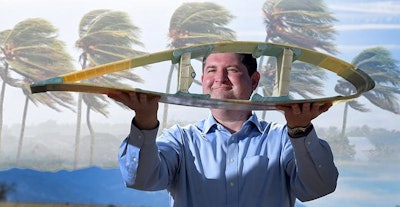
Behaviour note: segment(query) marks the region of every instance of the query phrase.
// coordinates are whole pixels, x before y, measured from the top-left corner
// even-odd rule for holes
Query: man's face
[[[253,91],[257,86],[260,77],[258,72],[256,72],[250,77],[247,70],[246,66],[242,64],[242,56],[234,53],[213,53],[208,56],[205,63],[203,71],[202,82],[203,94],[210,94],[211,98],[224,99],[239,99],[248,100],[250,97]]]

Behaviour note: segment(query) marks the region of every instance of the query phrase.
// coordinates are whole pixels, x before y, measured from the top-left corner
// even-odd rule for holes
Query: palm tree
[[[38,18],[31,18],[18,23],[12,30],[7,30],[0,33],[0,38],[2,57],[1,55],[3,70],[1,76],[3,82],[1,96],[0,110],[2,113],[6,85],[22,89],[26,99],[23,113],[22,124],[17,153],[17,163],[21,153],[25,126],[29,101],[33,102],[34,104],[41,103],[57,111],[61,110],[59,106],[73,110],[73,98],[71,94],[54,92],[31,95],[29,87],[30,83],[53,77],[63,73],[70,72],[74,69],[71,61],[71,57],[66,53],[64,43],[57,39],[57,31],[54,26],[45,20]]]
[[[235,32],[227,27],[225,26],[235,17],[223,7],[217,4],[209,2],[191,2],[189,3],[184,3],[176,9],[171,18],[169,29],[169,39],[171,40],[168,46],[170,48],[177,48],[195,44],[210,43],[230,40],[234,40],[236,37]],[[172,75],[175,68],[175,64],[172,64],[168,75],[166,93],[170,93]],[[168,104],[164,104],[163,121],[163,128],[166,126],[168,117]]]
[[[374,89],[361,95],[364,97],[374,105],[384,110],[389,111],[395,114],[400,114],[400,107],[398,97],[400,93],[399,87],[400,85],[400,71],[396,60],[392,58],[390,52],[386,49],[382,47],[373,47],[363,51],[352,60],[352,64],[353,64],[365,72],[374,80],[376,84]],[[364,105],[355,100],[345,103],[341,135],[344,136],[346,131],[347,115],[349,107],[362,112],[370,111]],[[356,92],[354,86],[343,80],[339,80],[335,87],[335,91],[343,95],[349,95]]]
[[[5,39],[9,34],[11,30],[6,30],[1,32],[0,31],[0,36],[1,54],[0,58],[1,62],[0,67],[0,72],[2,80],[2,85],[0,93],[0,153],[1,151],[2,136],[3,116],[3,107],[5,90],[7,77],[9,76],[8,73],[8,68],[9,66],[5,60],[5,50],[6,50],[4,42]]]
[[[327,10],[322,0],[310,0],[306,1],[290,0],[267,0],[264,4],[262,8],[266,33],[265,42],[273,42],[294,45],[315,50],[321,50],[333,54],[337,52],[335,45],[331,42],[334,40],[335,31],[333,27],[333,22],[337,20]],[[297,94],[304,98],[310,98],[311,95],[323,95],[322,88],[324,82],[320,81],[325,79],[325,71],[319,69],[308,64],[295,62],[292,66],[291,83],[289,90],[293,93]],[[261,81],[264,95],[271,96],[274,79],[276,64],[271,61],[272,59],[268,60],[266,66],[263,65],[263,55],[259,61],[259,70],[262,75]]]
[[[130,57],[145,54],[143,51],[132,49],[133,45],[142,47],[143,43],[138,38],[140,29],[132,24],[128,15],[124,12],[103,9],[92,11],[84,15],[80,22],[79,29],[79,38],[76,42],[76,47],[83,50],[79,58],[82,69],[120,60]],[[93,161],[94,132],[90,122],[90,111],[94,111],[106,116],[109,114],[106,108],[109,103],[105,96],[94,94],[79,94],[76,135],[75,159],[74,163],[76,168],[76,163],[80,134],[81,112],[81,105],[82,101],[87,105],[86,122],[91,136],[90,165]],[[121,71],[118,72],[90,79],[84,81],[94,84],[123,87],[127,87],[127,84],[120,81],[122,79],[135,82],[142,82],[142,79],[130,71]],[[123,105],[116,102],[119,105],[123,107]]]
[[[7,201],[7,195],[16,191],[16,184],[14,183],[9,184],[5,182],[0,182],[0,202],[4,202]]]

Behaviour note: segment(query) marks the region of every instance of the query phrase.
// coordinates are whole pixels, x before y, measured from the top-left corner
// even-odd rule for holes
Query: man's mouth
[[[212,92],[213,91],[216,90],[228,90],[232,89],[232,87],[227,85],[223,85],[219,86],[215,86],[211,87]]]

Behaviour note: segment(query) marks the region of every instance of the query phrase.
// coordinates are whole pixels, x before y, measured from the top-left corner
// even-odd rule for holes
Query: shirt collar
[[[217,121],[214,118],[210,112],[208,116],[204,121],[203,130],[204,135],[205,134],[208,133],[210,130],[211,129],[217,125]],[[262,127],[256,114],[254,112],[244,124],[244,126],[251,124],[252,124],[257,128],[260,133],[262,133]]]
[[[204,134],[208,133],[212,127],[216,126],[217,125],[217,121],[214,118],[210,112],[208,116],[204,121],[203,130],[203,131]]]
[[[250,117],[244,124],[245,125],[252,124],[257,128],[260,133],[264,132],[263,131],[262,126],[260,122],[260,121],[255,113],[253,113]]]

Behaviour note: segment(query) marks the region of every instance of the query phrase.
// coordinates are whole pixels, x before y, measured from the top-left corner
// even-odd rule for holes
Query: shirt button
[[[144,137],[142,135],[138,135],[138,139],[142,139]]]
[[[320,164],[319,163],[318,168],[322,168],[322,165]]]
[[[134,162],[137,162],[137,158],[135,156],[133,159]]]
[[[230,182],[230,186],[233,187],[234,187],[234,182]]]
[[[234,161],[234,159],[232,158],[228,161],[231,163],[235,162]]]
[[[311,141],[308,141],[307,144],[310,145],[311,143]]]

